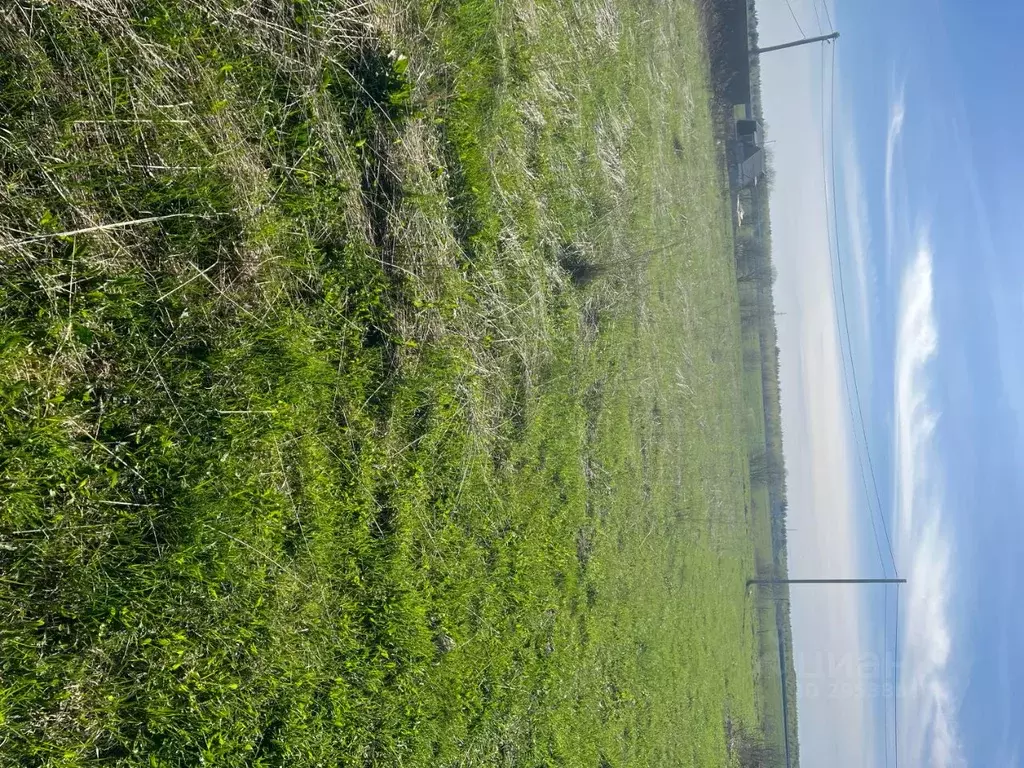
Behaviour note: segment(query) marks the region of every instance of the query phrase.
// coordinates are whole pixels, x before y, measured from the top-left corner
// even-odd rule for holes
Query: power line
[[[842,329],[839,316],[839,298],[833,264],[836,260],[833,245],[830,219],[828,209],[830,196],[828,182],[828,173],[826,161],[825,98],[825,50],[822,46],[821,51],[820,100],[821,104],[821,147],[822,179],[826,212],[826,223],[829,260],[833,297],[833,306],[837,331],[839,337],[841,358],[844,376],[844,380],[851,423],[856,421],[849,385],[850,375],[842,342]],[[856,453],[860,477],[869,509],[869,518],[880,566],[885,573],[886,566],[871,504],[864,463],[859,447],[859,441],[855,432]],[[834,112],[834,77],[830,99]],[[838,227],[835,234],[838,248]]]
[[[884,663],[887,649],[888,627],[889,585],[885,585],[884,592],[883,621],[883,636],[882,640],[883,654],[883,663]],[[885,678],[883,672],[883,683],[882,687],[884,731],[885,735],[884,739],[885,751],[885,764],[888,768],[889,764],[888,717],[888,707],[884,704],[885,690]]]
[[[864,419],[847,312],[839,233],[837,208],[834,198],[832,207],[836,244],[836,260],[842,306],[842,311],[850,361],[851,376],[853,381],[855,400],[860,420],[861,431],[864,442],[864,449],[869,469],[876,502],[894,572],[899,573],[885,516],[881,502]],[[831,158],[831,171],[833,196],[836,188],[835,137],[835,46],[832,47],[831,97],[831,126],[830,130]]]
[[[833,303],[847,395],[847,402],[851,421],[856,422],[859,415],[865,455],[871,472],[876,508],[882,522],[893,570],[899,575],[877,488],[860,398],[850,334],[843,279],[837,206],[834,195],[830,195],[825,155],[825,53],[822,47],[820,91],[821,95],[822,165],[828,239],[830,271],[832,276]],[[867,505],[876,550],[883,573],[886,568],[871,501],[859,440],[855,433],[855,440],[858,466]],[[829,106],[830,113],[829,150],[831,161],[832,191],[836,191],[835,146],[835,51],[833,47],[831,61]],[[882,648],[886,649],[889,633],[889,592],[886,584],[884,595]],[[883,705],[884,758],[886,767],[890,766],[888,734],[889,730],[889,708]],[[832,217],[829,223],[828,208],[831,197]],[[898,727],[894,713],[893,720],[894,734]],[[835,239],[835,252],[832,243],[833,228]],[[846,337],[846,350],[843,344],[844,328]],[[841,308],[843,319],[841,326],[839,315]],[[857,405],[857,413],[854,412],[854,399]],[[850,359],[847,367],[847,350]],[[852,393],[850,385],[851,378],[853,382]]]
[[[785,0],[786,4],[797,27],[800,33],[801,37],[807,37],[799,21],[791,4],[790,0]]]
[[[817,0],[812,0],[811,5],[814,12],[817,27],[819,34],[823,34],[823,29],[821,23],[821,18],[818,9]]]
[[[851,421],[861,423],[859,431],[870,473],[875,505],[882,525],[892,569],[898,577],[899,573],[884,511],[882,507],[862,406],[846,303],[837,205],[834,194],[837,187],[835,153],[835,47],[832,51],[829,102],[829,151],[831,166],[831,175],[826,164],[825,95],[825,53],[822,47],[821,56],[820,101],[821,105],[821,151],[827,237],[835,319],[844,374],[844,380]],[[899,724],[898,719],[900,590],[897,582],[893,674],[893,754],[896,768],[899,760]],[[886,567],[879,538],[861,451],[856,431],[854,439],[861,478],[877,553],[884,574]],[[889,591],[886,583],[883,605],[883,649],[887,650],[889,630]],[[883,704],[885,766],[889,767],[889,707]],[[832,25],[827,0],[823,1],[830,29]],[[815,13],[820,27],[820,18],[815,4]],[[833,194],[829,193],[829,175]],[[833,230],[835,238],[835,251],[832,242]],[[831,198],[831,218],[828,210]],[[847,341],[843,345],[844,330]],[[839,316],[842,311],[842,324]],[[883,674],[883,692],[885,679]]]
[[[834,29],[830,13],[828,4],[829,0],[822,0],[822,5],[825,11],[828,25],[831,32]]]
[[[900,599],[900,585],[897,585],[896,596],[896,613],[895,632],[894,655],[894,684],[893,707],[894,729],[894,760],[895,768],[898,768],[899,762],[899,733],[898,718],[899,686],[899,627],[900,611],[899,607]]]

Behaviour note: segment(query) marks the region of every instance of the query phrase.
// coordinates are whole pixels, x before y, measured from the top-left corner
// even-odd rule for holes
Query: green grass
[[[0,740],[7,763],[29,766],[720,765],[728,763],[725,721],[755,719],[753,620],[743,583],[755,567],[748,504],[739,325],[728,209],[714,143],[699,19],[692,2],[487,2],[237,4],[140,2],[9,8],[0,37],[0,155],[5,177],[0,193]],[[597,279],[572,280],[582,263]]]

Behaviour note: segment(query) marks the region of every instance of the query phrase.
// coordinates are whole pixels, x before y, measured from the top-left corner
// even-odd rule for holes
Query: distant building
[[[763,133],[759,121],[747,118],[736,119],[735,127],[736,133],[732,146],[733,158],[731,180],[735,188],[742,189],[756,185],[766,171],[766,161],[763,149]],[[734,114],[738,113],[737,109]]]
[[[735,180],[736,187],[741,189],[755,185],[760,181],[766,170],[765,154],[761,148],[740,143],[740,153],[737,157]]]
[[[758,121],[751,119],[741,119],[736,121],[736,129],[737,139],[746,144],[757,147],[763,147],[763,135],[761,126]]]

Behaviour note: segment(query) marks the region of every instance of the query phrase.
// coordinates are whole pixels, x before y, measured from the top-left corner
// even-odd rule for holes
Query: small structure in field
[[[766,172],[766,160],[763,148],[763,134],[760,122],[743,116],[735,120],[735,135],[731,143],[730,181],[735,189],[743,189],[756,185]],[[739,114],[739,110],[734,110],[734,114]],[[749,108],[745,112],[749,115]]]
[[[736,186],[740,189],[757,185],[765,174],[766,170],[765,156],[762,148],[744,147],[740,152],[736,169]]]
[[[737,140],[745,144],[756,147],[763,147],[763,134],[761,126],[757,120],[749,119],[741,119],[736,121],[736,132]]]

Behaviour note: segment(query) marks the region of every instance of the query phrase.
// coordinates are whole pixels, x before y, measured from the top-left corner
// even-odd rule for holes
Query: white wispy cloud
[[[1013,703],[1014,699],[1013,664],[1017,650],[1013,648],[1009,637],[1004,627],[999,640],[997,653],[999,676],[999,710],[1002,721],[1002,730],[999,747],[996,753],[996,764],[1003,766],[1020,766],[1020,753],[1021,739],[1018,733],[1019,726],[1011,714],[1014,710]]]
[[[929,366],[938,349],[939,339],[934,310],[931,246],[923,235],[915,255],[906,268],[901,286],[896,356],[895,408],[896,424],[895,446],[899,559],[909,581],[902,619],[905,627],[901,656],[901,754],[910,765],[937,768],[959,768],[965,765],[956,723],[958,704],[951,667],[953,636],[950,615],[952,588],[952,541],[943,516],[941,472],[932,442],[938,416],[931,401]]]
[[[936,416],[929,403],[929,383],[927,367],[938,347],[938,335],[933,311],[932,256],[928,242],[922,237],[916,256],[907,268],[901,288],[896,356],[896,449],[900,532],[906,539],[914,529],[918,498],[922,491],[927,491],[928,448],[935,426]]]
[[[870,266],[868,256],[868,251],[870,244],[870,231],[867,200],[858,159],[855,138],[851,133],[844,137],[842,154],[845,210],[849,235],[849,244],[857,281],[857,294],[863,342],[866,348],[870,348],[871,340],[871,316],[870,305],[872,293],[870,284],[874,282],[873,275],[869,275]],[[850,124],[852,120],[844,120],[842,124]]]
[[[887,266],[891,270],[894,245],[896,241],[895,224],[896,219],[895,176],[896,157],[901,138],[905,114],[905,94],[902,84],[896,91],[896,95],[890,107],[889,121],[886,144],[884,191],[885,205],[885,219],[887,250]]]

